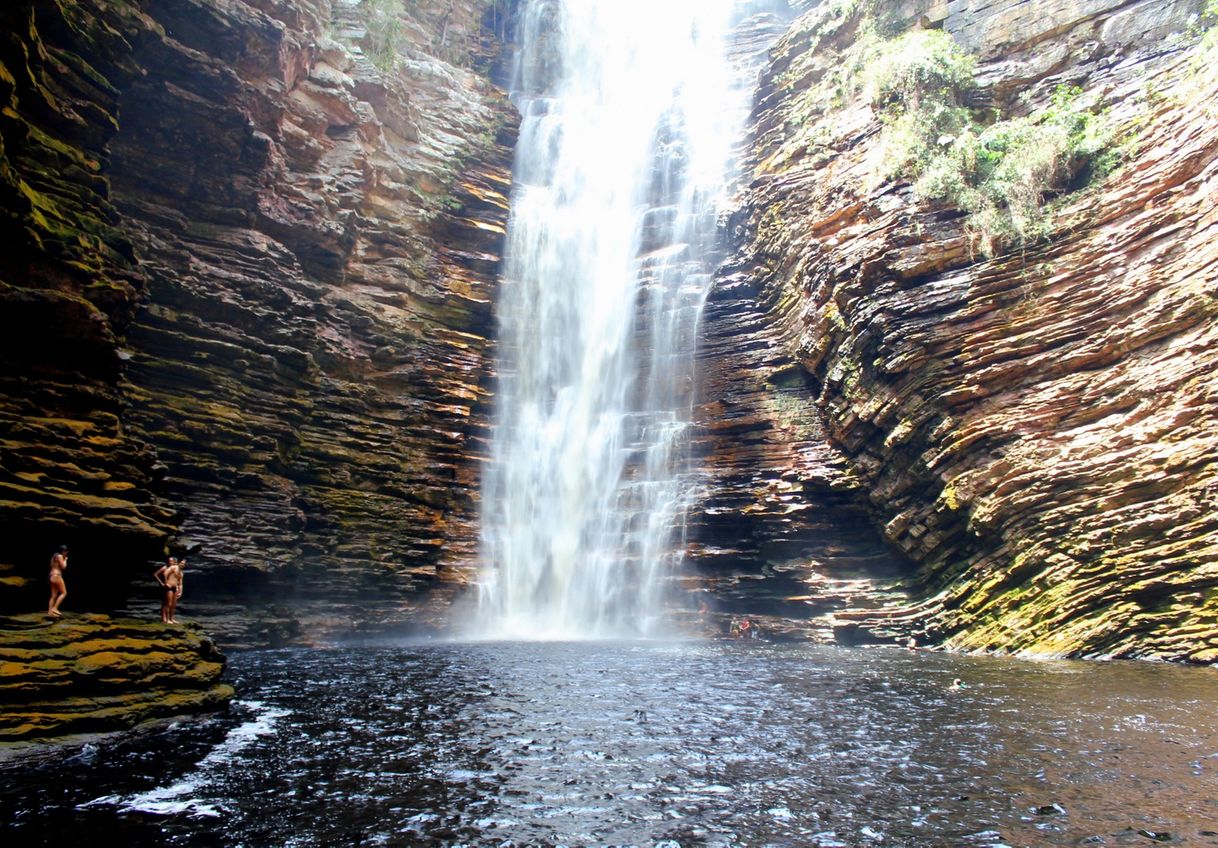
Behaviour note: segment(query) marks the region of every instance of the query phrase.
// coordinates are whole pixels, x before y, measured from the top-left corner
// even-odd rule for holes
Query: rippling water
[[[105,836],[113,843],[226,846],[401,845],[925,846],[1218,844],[1218,678],[1213,670],[1118,663],[1032,662],[869,650],[739,644],[496,644],[381,646],[239,654],[229,666],[244,703],[231,719],[177,727],[42,767],[0,772],[5,845],[69,844]],[[969,688],[948,691],[956,676]]]

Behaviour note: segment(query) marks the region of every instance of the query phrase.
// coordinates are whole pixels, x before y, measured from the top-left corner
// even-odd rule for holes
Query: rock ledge
[[[26,743],[55,741],[74,735],[126,730],[151,720],[225,709],[235,691],[221,680],[225,659],[212,641],[194,624],[171,625],[91,614],[70,615],[50,624],[40,615],[0,617],[0,759],[6,759]]]

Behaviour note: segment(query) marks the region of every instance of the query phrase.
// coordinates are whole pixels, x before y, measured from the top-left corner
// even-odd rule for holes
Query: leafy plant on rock
[[[948,33],[925,29],[878,42],[869,47],[864,81],[870,102],[883,121],[881,177],[911,179],[920,198],[944,202],[968,212],[967,229],[982,253],[990,257],[1009,245],[1038,240],[1048,234],[1047,201],[1115,168],[1114,134],[1104,115],[1089,108],[1080,88],[1059,85],[1047,106],[1029,114],[996,121],[967,105],[976,90],[974,58],[961,49]]]
[[[937,30],[921,30],[904,34],[895,39],[877,42],[866,59],[865,86],[869,101],[885,122],[883,138],[884,176],[889,178],[916,174],[936,155],[941,139],[955,136],[973,125],[973,118],[963,102],[975,87],[973,57],[961,51],[949,35]]]
[[[404,33],[404,28],[400,13],[403,9],[402,0],[363,0],[360,7],[367,32],[365,47],[365,53],[371,62],[383,72],[388,72],[394,67],[399,50],[399,43]]]
[[[914,190],[923,198],[944,201],[971,213],[967,225],[984,255],[993,255],[1006,244],[1031,242],[1047,236],[1049,222],[1045,207],[1046,200],[1111,171],[1115,166],[1114,133],[1102,114],[1096,114],[1085,107],[1080,88],[1061,86],[1054,93],[1050,105],[1031,114],[996,122],[987,127],[970,126],[944,142],[919,166]]]

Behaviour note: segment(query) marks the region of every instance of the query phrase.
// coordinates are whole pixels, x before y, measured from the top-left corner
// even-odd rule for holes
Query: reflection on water
[[[238,654],[229,665],[246,705],[226,722],[179,728],[46,767],[1,773],[0,804],[8,845],[60,844],[103,832],[129,844],[256,846],[371,845],[921,846],[1218,844],[1218,680],[1211,669],[963,658],[893,651],[729,644],[584,644],[376,646]],[[968,688],[948,691],[957,676]]]

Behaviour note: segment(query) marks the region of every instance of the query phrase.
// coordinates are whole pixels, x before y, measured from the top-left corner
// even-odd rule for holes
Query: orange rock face
[[[761,86],[752,176],[741,215],[745,245],[721,290],[748,276],[771,329],[768,357],[779,371],[796,361],[812,387],[808,396],[851,477],[864,487],[887,542],[914,564],[909,605],[839,613],[839,633],[894,635],[913,632],[956,648],[1208,660],[1218,657],[1218,415],[1215,343],[1218,330],[1218,84],[1212,50],[1185,34],[1190,4],[1148,10],[1135,22],[1121,4],[1097,2],[1073,10],[1068,25],[1050,13],[1013,25],[1002,9],[941,15],[937,23],[978,54],[979,94],[1003,115],[1031,109],[1064,80],[1097,93],[1125,143],[1125,162],[1112,175],[1054,200],[1047,238],[1012,246],[987,260],[972,245],[960,210],[919,199],[908,183],[876,176],[882,132],[881,116],[860,96],[814,96],[859,33],[859,16],[808,13],[781,42]]]
[[[469,566],[477,540],[475,494],[490,380],[493,286],[505,223],[515,111],[490,79],[498,59],[496,8],[481,2],[398,4],[393,20],[367,4],[315,0],[113,4],[18,3],[3,12],[14,23],[0,59],[0,96],[7,98],[0,180],[14,199],[5,242],[17,245],[0,278],[7,322],[29,331],[6,339],[2,419],[8,424],[0,485],[0,521],[17,545],[0,554],[14,585],[30,580],[29,592],[0,599],[9,606],[40,602],[49,548],[65,540],[73,545],[75,599],[89,609],[113,601],[167,543],[198,547],[188,561],[206,598],[227,589],[253,598],[293,595],[313,600],[320,616],[345,624],[381,614],[350,609],[371,601],[381,612],[410,610],[412,598]]]

